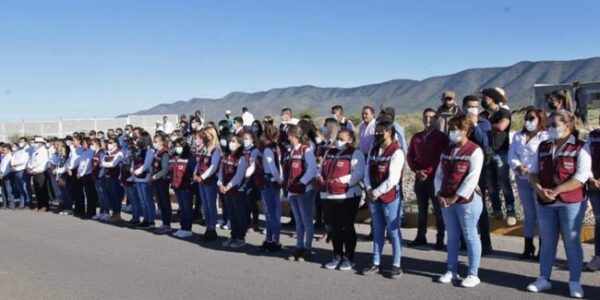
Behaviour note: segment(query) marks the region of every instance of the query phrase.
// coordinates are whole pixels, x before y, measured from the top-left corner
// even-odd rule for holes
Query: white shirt
[[[345,194],[336,195],[325,192],[320,193],[322,199],[346,199],[362,195],[361,187],[357,184],[364,178],[365,166],[365,159],[364,155],[360,150],[356,149],[352,154],[351,163],[351,167],[350,174],[345,175],[337,178],[342,184],[348,184],[349,188]],[[319,170],[319,174],[321,174],[321,170]],[[327,180],[326,178],[323,179]]]
[[[70,170],[77,169],[79,165],[80,161],[80,157],[83,152],[83,148],[80,146],[76,148],[71,148],[71,150],[69,153],[66,164],[66,168]]]
[[[533,159],[537,158],[539,144],[548,139],[548,133],[545,131],[540,131],[533,137],[526,141],[528,134],[523,132],[518,132],[514,134],[508,153],[508,158],[509,164],[515,175],[522,179],[528,179],[528,174],[521,176],[517,170],[518,166],[522,166],[529,170],[531,169]]]
[[[576,160],[576,169],[575,173],[572,178],[585,185],[592,172],[591,165],[591,157],[589,153],[590,151],[587,142],[583,147],[578,156]],[[539,174],[539,167],[538,156],[536,155],[532,161],[532,166],[530,170],[530,174]],[[564,145],[561,148],[565,147],[567,143],[571,144],[575,144],[576,140],[572,134]],[[556,153],[561,152],[559,148],[557,152],[556,147],[553,147],[552,151],[554,160],[556,157]]]
[[[0,177],[3,177],[7,175],[12,172],[11,161],[12,157],[12,153],[9,151],[7,154],[3,155],[2,159],[0,162]]]
[[[47,148],[43,146],[39,146],[33,153],[27,165],[27,167],[33,174],[37,174],[45,172],[47,168],[49,160],[49,157]]]
[[[483,166],[484,158],[483,151],[479,147],[471,154],[469,161],[470,166],[467,175],[456,191],[456,195],[465,199],[469,199],[473,194],[479,183],[481,172]],[[434,182],[435,190],[436,195],[440,191],[443,179],[442,164],[441,159],[436,171]],[[453,156],[457,154],[460,149],[459,147],[456,147],[453,152]]]
[[[318,175],[318,170],[315,157],[312,149],[309,146],[304,153],[304,160],[306,164],[306,169],[303,176],[300,179],[300,183],[306,186],[305,192],[312,190],[312,185],[307,184]],[[302,145],[299,144],[294,147],[294,150],[299,150]],[[289,196],[298,195],[289,191]]]
[[[168,120],[165,124],[164,122],[160,129],[162,129],[163,132],[167,134],[171,134],[174,130],[174,124],[169,121]]]
[[[403,166],[405,162],[405,153],[400,149],[395,151],[391,158],[389,168],[389,174],[388,178],[384,181],[377,187],[372,187],[370,176],[369,168],[369,164],[367,162],[364,171],[364,179],[365,185],[367,190],[372,190],[373,197],[377,198],[393,189],[397,188],[399,184],[402,173]],[[378,152],[380,156],[386,149],[380,148]],[[371,155],[369,153],[367,160],[369,163]]]
[[[30,159],[31,153],[29,145],[26,145],[25,147],[14,152],[11,162],[12,169],[17,172],[25,170]]]
[[[243,126],[251,126],[255,119],[252,113],[251,113],[247,111],[247,112],[242,113],[242,115],[241,117],[243,121]]]
[[[280,167],[278,168],[273,151],[270,147],[266,147],[263,151],[263,157],[262,161],[265,174],[269,174],[272,176],[271,181],[273,182],[277,182],[281,184],[283,182],[282,175],[281,164],[279,164]]]
[[[96,153],[91,149],[86,149],[88,150],[83,150],[79,158],[79,163],[77,171],[77,175],[80,177],[91,174],[93,169],[93,163],[92,165],[94,154]]]
[[[256,161],[259,154],[259,151],[256,147],[255,150],[254,148],[250,154],[250,157],[248,162],[248,166],[245,173],[245,178],[251,177],[255,170]]]

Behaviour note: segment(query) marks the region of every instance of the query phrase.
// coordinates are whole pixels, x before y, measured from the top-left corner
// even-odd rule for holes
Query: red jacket
[[[553,188],[567,181],[576,173],[578,156],[583,147],[584,142],[577,140],[574,144],[566,143],[562,149],[557,149],[554,151],[561,151],[555,153],[556,158],[553,159],[552,149],[555,145],[553,140],[547,140],[540,144],[538,150],[538,174],[540,181],[540,185],[544,188]],[[558,200],[565,203],[574,203],[583,201],[586,197],[586,189],[584,184],[580,187],[575,189],[558,195]],[[543,205],[552,204],[541,201],[538,195],[538,202]]]
[[[426,170],[429,179],[432,179],[435,175],[437,166],[438,166],[441,155],[448,146],[448,138],[444,133],[436,129],[428,133],[425,131],[417,132],[411,139],[406,157],[406,161],[412,171],[415,172],[421,170]]]

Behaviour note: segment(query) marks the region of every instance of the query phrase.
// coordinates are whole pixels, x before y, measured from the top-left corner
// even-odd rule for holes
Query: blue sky
[[[35,1],[1,0],[0,8],[0,121],[88,117],[109,117],[146,108],[162,103],[199,97],[219,98],[234,90],[250,92],[295,85],[305,85],[349,87],[402,78],[419,79],[456,72],[467,68],[510,65],[523,60],[567,60],[600,55],[600,41],[597,30],[600,5],[595,0],[497,1],[284,1],[229,1],[72,0]]]

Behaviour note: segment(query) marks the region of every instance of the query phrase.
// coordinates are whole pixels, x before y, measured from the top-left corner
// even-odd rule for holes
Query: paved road
[[[472,290],[450,285],[442,285],[434,282],[437,275],[445,270],[445,253],[426,249],[403,248],[403,276],[399,279],[387,279],[380,275],[363,276],[353,272],[323,270],[320,266],[330,258],[330,245],[320,242],[315,244],[317,254],[314,262],[299,263],[285,261],[283,253],[273,256],[262,255],[253,247],[248,246],[235,251],[221,247],[221,242],[202,243],[197,236],[187,242],[167,236],[159,236],[149,232],[46,213],[0,211],[0,299],[501,299],[548,299],[561,298],[568,295],[567,273],[564,269],[564,261],[559,261],[553,275],[555,280],[554,290],[550,294],[538,295],[525,292],[524,288],[537,274],[537,263],[516,261],[514,257],[521,247],[520,238],[494,236],[494,243],[499,255],[483,259],[480,274],[483,283]],[[583,281],[586,296],[591,299],[600,299],[600,273],[584,273]],[[371,243],[361,242],[358,246],[357,260],[361,264],[368,262]],[[261,243],[263,236],[251,233],[247,241],[255,246]],[[406,241],[415,236],[415,229],[407,229],[402,231]],[[592,245],[584,245],[586,260],[592,253]],[[390,263],[390,247],[388,243],[384,263]],[[293,240],[287,236],[283,240],[284,245],[293,245]],[[195,224],[194,231],[200,233],[204,229]],[[363,233],[368,229],[362,224],[358,229]],[[560,251],[560,258],[564,260],[564,254]]]

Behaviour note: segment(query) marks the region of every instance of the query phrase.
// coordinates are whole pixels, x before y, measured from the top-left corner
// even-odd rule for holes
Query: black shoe
[[[362,275],[369,275],[377,273],[381,272],[380,271],[379,265],[376,265],[372,263],[369,263],[366,267],[362,269]]]
[[[323,223],[321,222],[317,222],[319,221],[315,222],[314,227],[315,230],[321,230],[325,229],[325,227]]]
[[[302,250],[295,249],[288,255],[287,260],[292,261],[298,261],[298,257],[302,254]]]
[[[288,227],[295,227],[295,220],[291,220],[288,222],[283,224],[283,226]]]
[[[415,247],[425,245],[427,245],[427,240],[424,238],[416,238],[416,239],[408,243],[408,246],[411,247]]]
[[[140,221],[136,219],[133,219],[131,220],[127,223],[131,226],[137,226],[141,223]]]
[[[392,266],[392,268],[389,272],[390,276],[392,279],[396,279],[401,277],[403,273],[401,268],[396,266]]]
[[[266,241],[264,241],[261,246],[258,247],[259,251],[262,252],[267,252],[269,247],[270,242]]]
[[[531,238],[525,238],[524,251],[519,258],[523,260],[530,260],[535,258],[535,247],[533,243],[533,239]]]
[[[270,252],[277,252],[282,250],[282,244],[273,242],[269,244],[267,250]]]
[[[144,221],[138,224],[137,227],[138,228],[143,229],[147,229],[151,227],[150,224],[150,222],[144,220]]]
[[[493,249],[491,245],[482,245],[482,256],[487,256],[493,254]]]
[[[207,229],[203,236],[203,240],[208,242],[209,241],[213,241],[217,239],[218,237],[216,230],[209,230]]]
[[[373,241],[373,237],[374,238],[372,231],[371,233],[368,233],[370,234],[366,236],[364,240],[367,241]]]
[[[445,250],[446,248],[446,247],[443,240],[438,240],[435,245],[434,248],[436,250]]]

